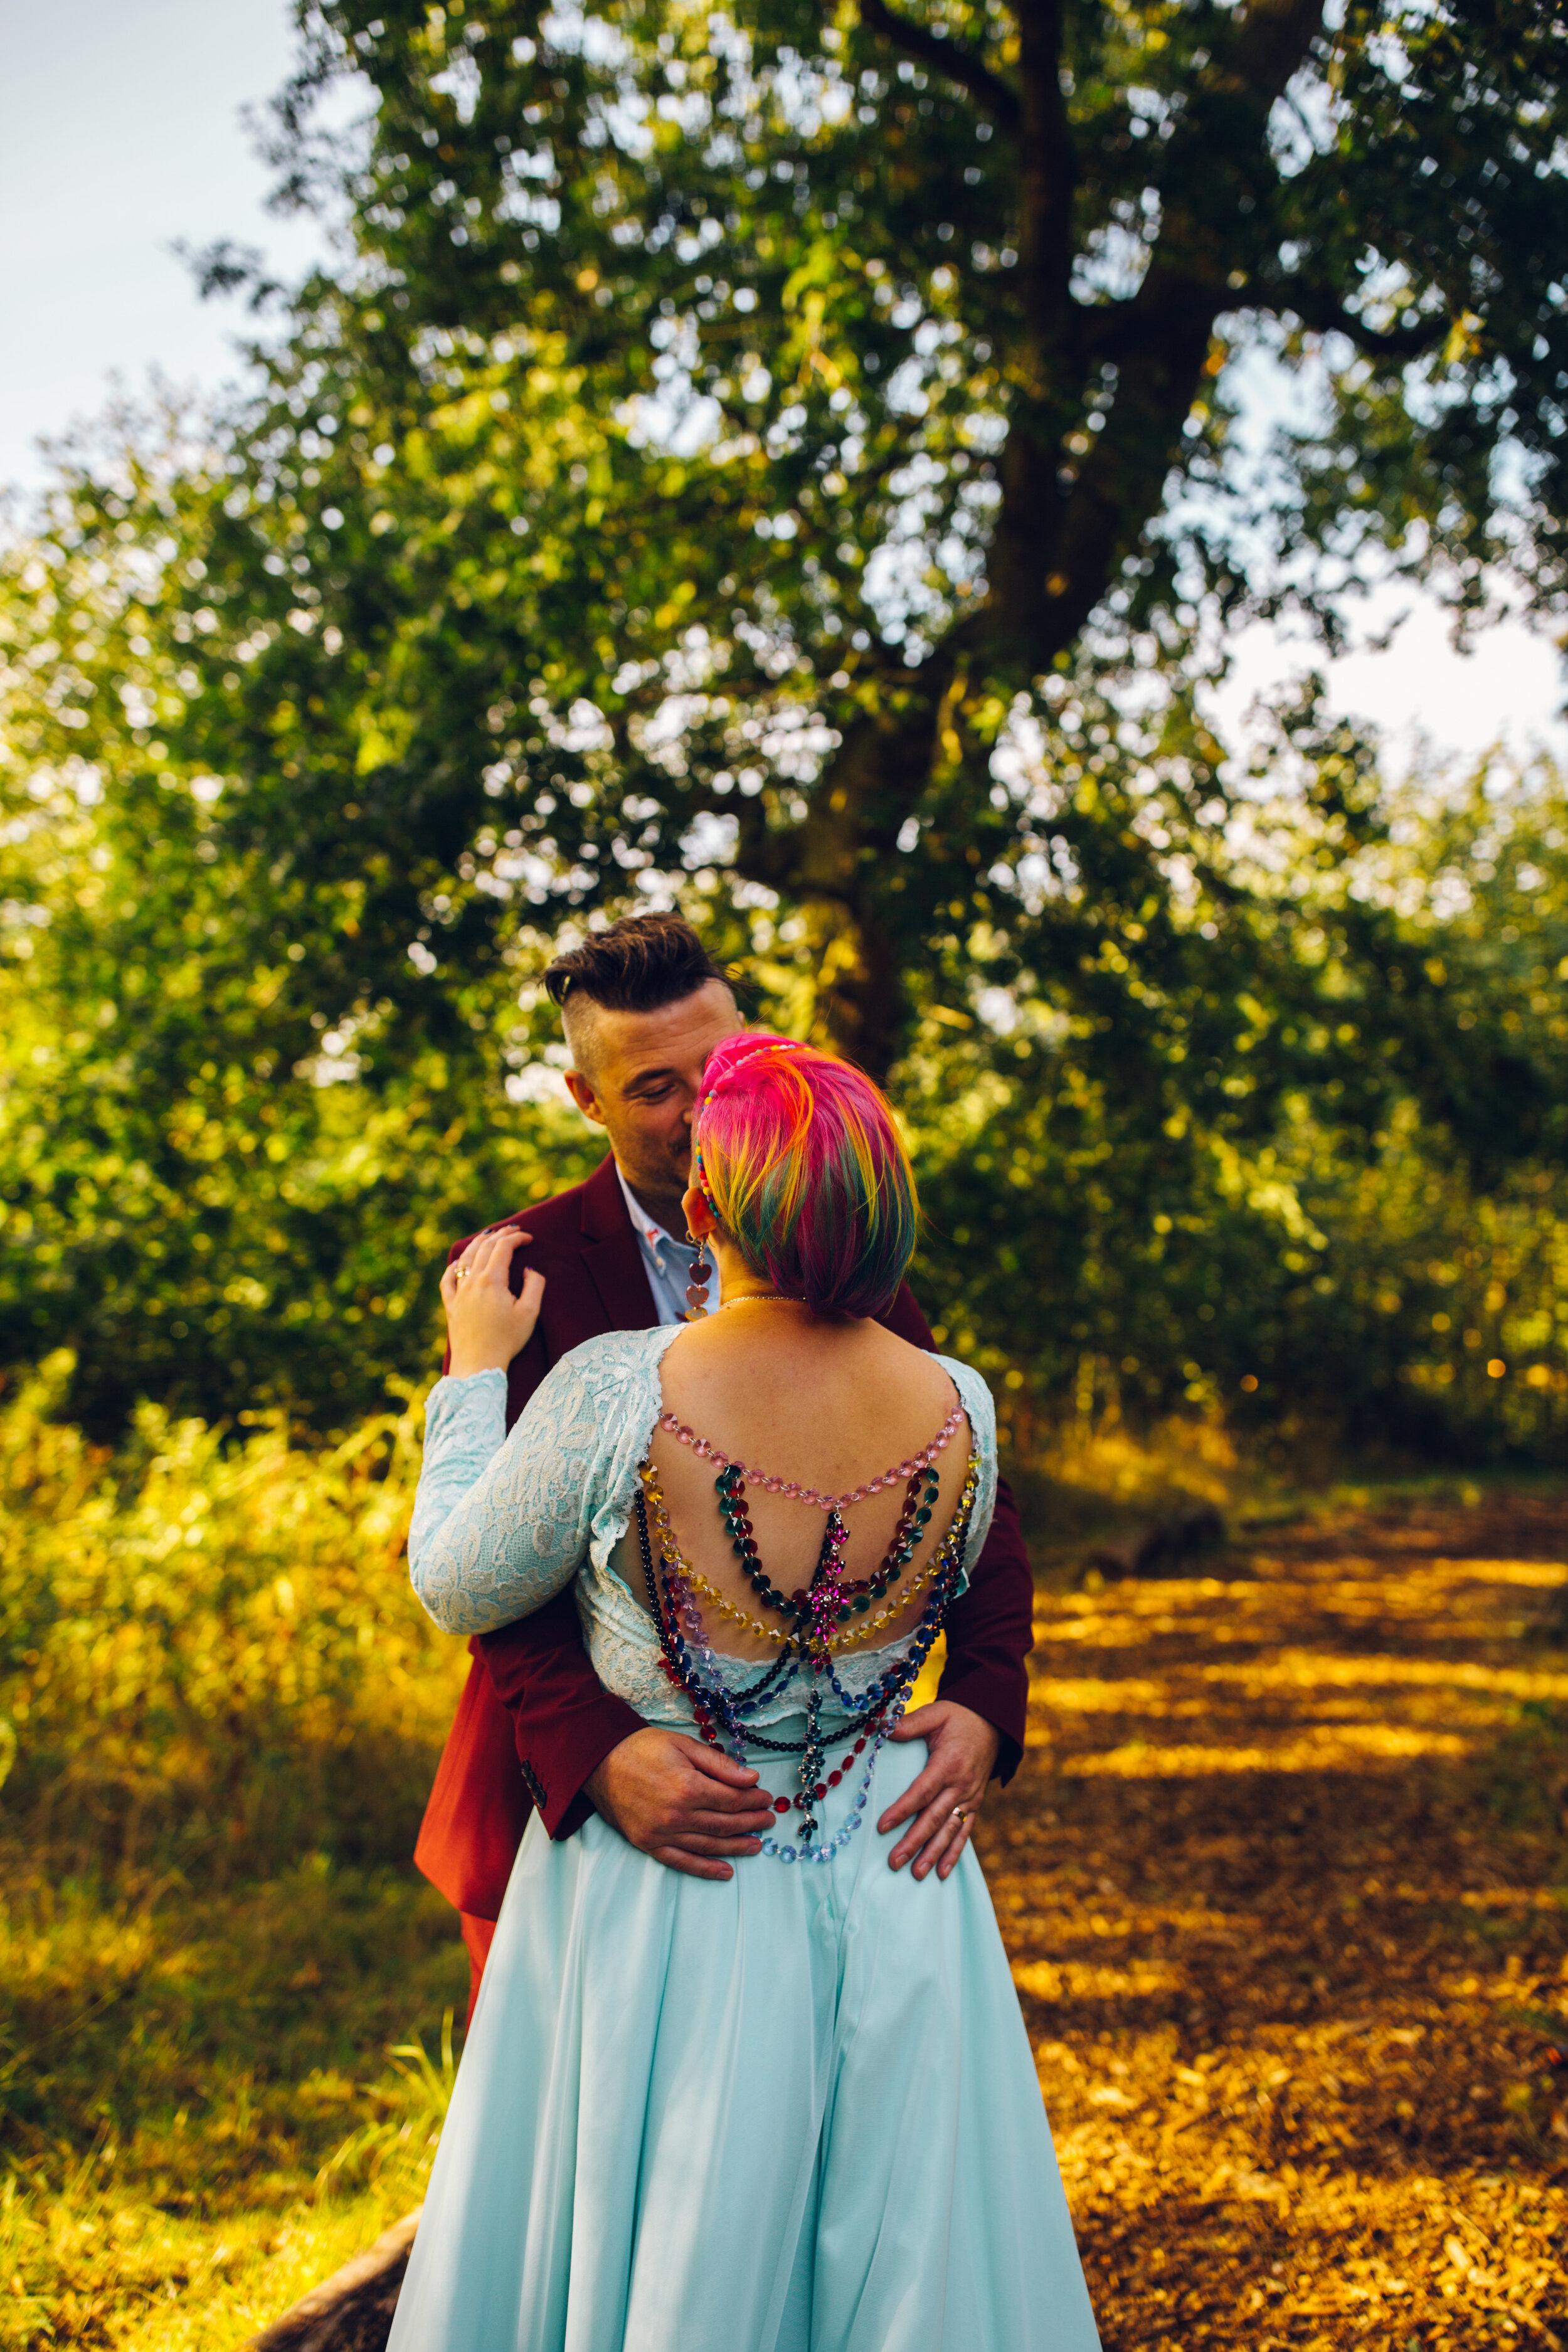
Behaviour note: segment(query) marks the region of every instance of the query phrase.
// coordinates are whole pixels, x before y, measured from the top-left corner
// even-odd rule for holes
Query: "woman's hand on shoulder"
[[[531,1241],[531,1234],[510,1225],[480,1234],[445,1271],[439,1286],[447,1321],[450,1378],[465,1378],[491,1369],[504,1371],[531,1338],[537,1324],[546,1277],[535,1269],[525,1269],[520,1294],[514,1296],[510,1285],[511,1264],[517,1247]]]

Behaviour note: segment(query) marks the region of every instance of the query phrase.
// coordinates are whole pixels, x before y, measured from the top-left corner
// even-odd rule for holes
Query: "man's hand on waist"
[[[585,1792],[601,1816],[634,1846],[671,1869],[705,1879],[728,1880],[734,1873],[724,1856],[754,1854],[773,1817],[759,1790],[758,1774],[688,1736],[649,1727],[626,1738],[611,1750],[584,1783]]]

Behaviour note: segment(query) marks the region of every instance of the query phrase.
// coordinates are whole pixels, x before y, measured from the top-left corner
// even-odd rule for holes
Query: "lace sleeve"
[[[506,1376],[499,1370],[489,1370],[463,1379],[439,1379],[426,1401],[423,1457],[408,1539],[411,1570],[423,1558],[433,1538],[506,1442]]]
[[[500,1373],[437,1386],[427,1417],[426,1453],[409,1547],[411,1581],[427,1612],[443,1630],[466,1636],[493,1631],[536,1611],[569,1582],[588,1552],[604,1424],[600,1400],[575,1350],[548,1374],[510,1433],[483,1458],[479,1399],[449,1404],[442,1390],[470,1390],[493,1381],[497,1394],[488,1408],[504,1423],[505,1382]]]

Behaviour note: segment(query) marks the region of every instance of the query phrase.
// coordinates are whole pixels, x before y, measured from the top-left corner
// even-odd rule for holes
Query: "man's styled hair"
[[[693,928],[675,913],[654,913],[623,918],[553,960],[543,973],[543,984],[552,1002],[562,1006],[577,994],[608,1010],[648,1012],[686,997],[711,979],[728,982],[728,974],[714,960]]]
[[[542,975],[547,994],[561,1008],[569,1042],[580,1063],[587,1056],[591,1023],[585,1015],[590,1005],[611,1011],[647,1013],[684,999],[712,980],[731,986],[730,974],[715,961],[692,926],[672,912],[625,917],[555,958]]]

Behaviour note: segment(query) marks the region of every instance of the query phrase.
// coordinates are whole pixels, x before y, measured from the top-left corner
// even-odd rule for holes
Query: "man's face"
[[[616,1160],[635,1192],[678,1200],[689,1183],[691,1115],[706,1058],[717,1044],[743,1026],[732,994],[724,982],[712,979],[681,1000],[646,1013],[594,1008],[584,1059],[590,1066],[567,1072],[567,1087],[584,1116],[605,1128]]]

